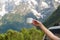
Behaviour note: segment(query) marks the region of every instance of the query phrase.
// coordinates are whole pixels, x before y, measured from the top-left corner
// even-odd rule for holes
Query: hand
[[[39,26],[41,22],[37,21],[38,20],[33,20],[32,24],[36,26]]]

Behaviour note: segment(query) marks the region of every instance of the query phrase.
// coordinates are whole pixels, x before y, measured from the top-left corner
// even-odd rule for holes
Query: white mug
[[[27,23],[32,23],[33,22],[33,18],[27,18]]]

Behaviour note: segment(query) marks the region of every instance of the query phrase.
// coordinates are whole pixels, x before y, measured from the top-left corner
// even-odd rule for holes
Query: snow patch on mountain
[[[0,10],[0,15],[2,16],[6,15],[4,14],[7,13],[7,11],[5,11],[5,5],[3,5],[1,11]]]
[[[58,7],[58,5],[60,5],[60,0],[0,0],[1,2],[0,3],[2,3],[3,5],[5,5],[4,10],[3,10],[3,8],[2,8],[2,11],[0,11],[0,15],[5,15],[6,11],[5,7],[7,7],[8,8],[10,4],[11,6],[13,6],[13,8],[11,10],[14,10],[14,7],[16,7],[17,6],[20,5],[21,1],[22,3],[27,4],[25,6],[28,5],[27,9],[29,9],[29,11],[31,11],[30,9],[33,9],[36,10],[38,13],[41,13],[41,14],[49,14],[50,15],[50,13],[55,10]],[[13,2],[14,6],[12,5],[12,3],[9,3],[9,5],[8,6],[6,6],[6,2]],[[24,11],[26,8],[24,7]],[[7,10],[8,11],[11,9]],[[2,6],[1,6],[2,7]],[[11,7],[10,7],[11,8]]]

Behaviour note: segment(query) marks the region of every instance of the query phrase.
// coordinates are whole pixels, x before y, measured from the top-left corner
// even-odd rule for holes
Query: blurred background
[[[42,22],[45,22],[47,18],[48,19],[49,16],[51,16],[55,10],[58,8],[59,5],[60,5],[60,0],[0,0],[0,33],[3,33],[6,32],[7,30],[11,29],[19,31],[21,30],[21,28],[32,28],[33,25],[32,24],[28,24],[26,23],[26,19],[30,17],[36,19]],[[37,19],[37,18],[34,12],[37,12],[38,14],[41,14],[41,17],[39,17],[39,19]],[[33,12],[33,11],[35,11]],[[52,19],[54,19],[52,18]],[[51,21],[51,20],[50,20]],[[55,21],[54,22],[55,22]],[[48,25],[49,25],[49,24]]]

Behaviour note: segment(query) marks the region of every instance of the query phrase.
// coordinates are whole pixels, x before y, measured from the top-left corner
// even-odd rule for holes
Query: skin
[[[52,40],[60,40],[60,38],[56,36],[50,31],[40,22],[36,20],[33,20],[32,24],[40,28],[40,30],[41,28],[43,32]]]

